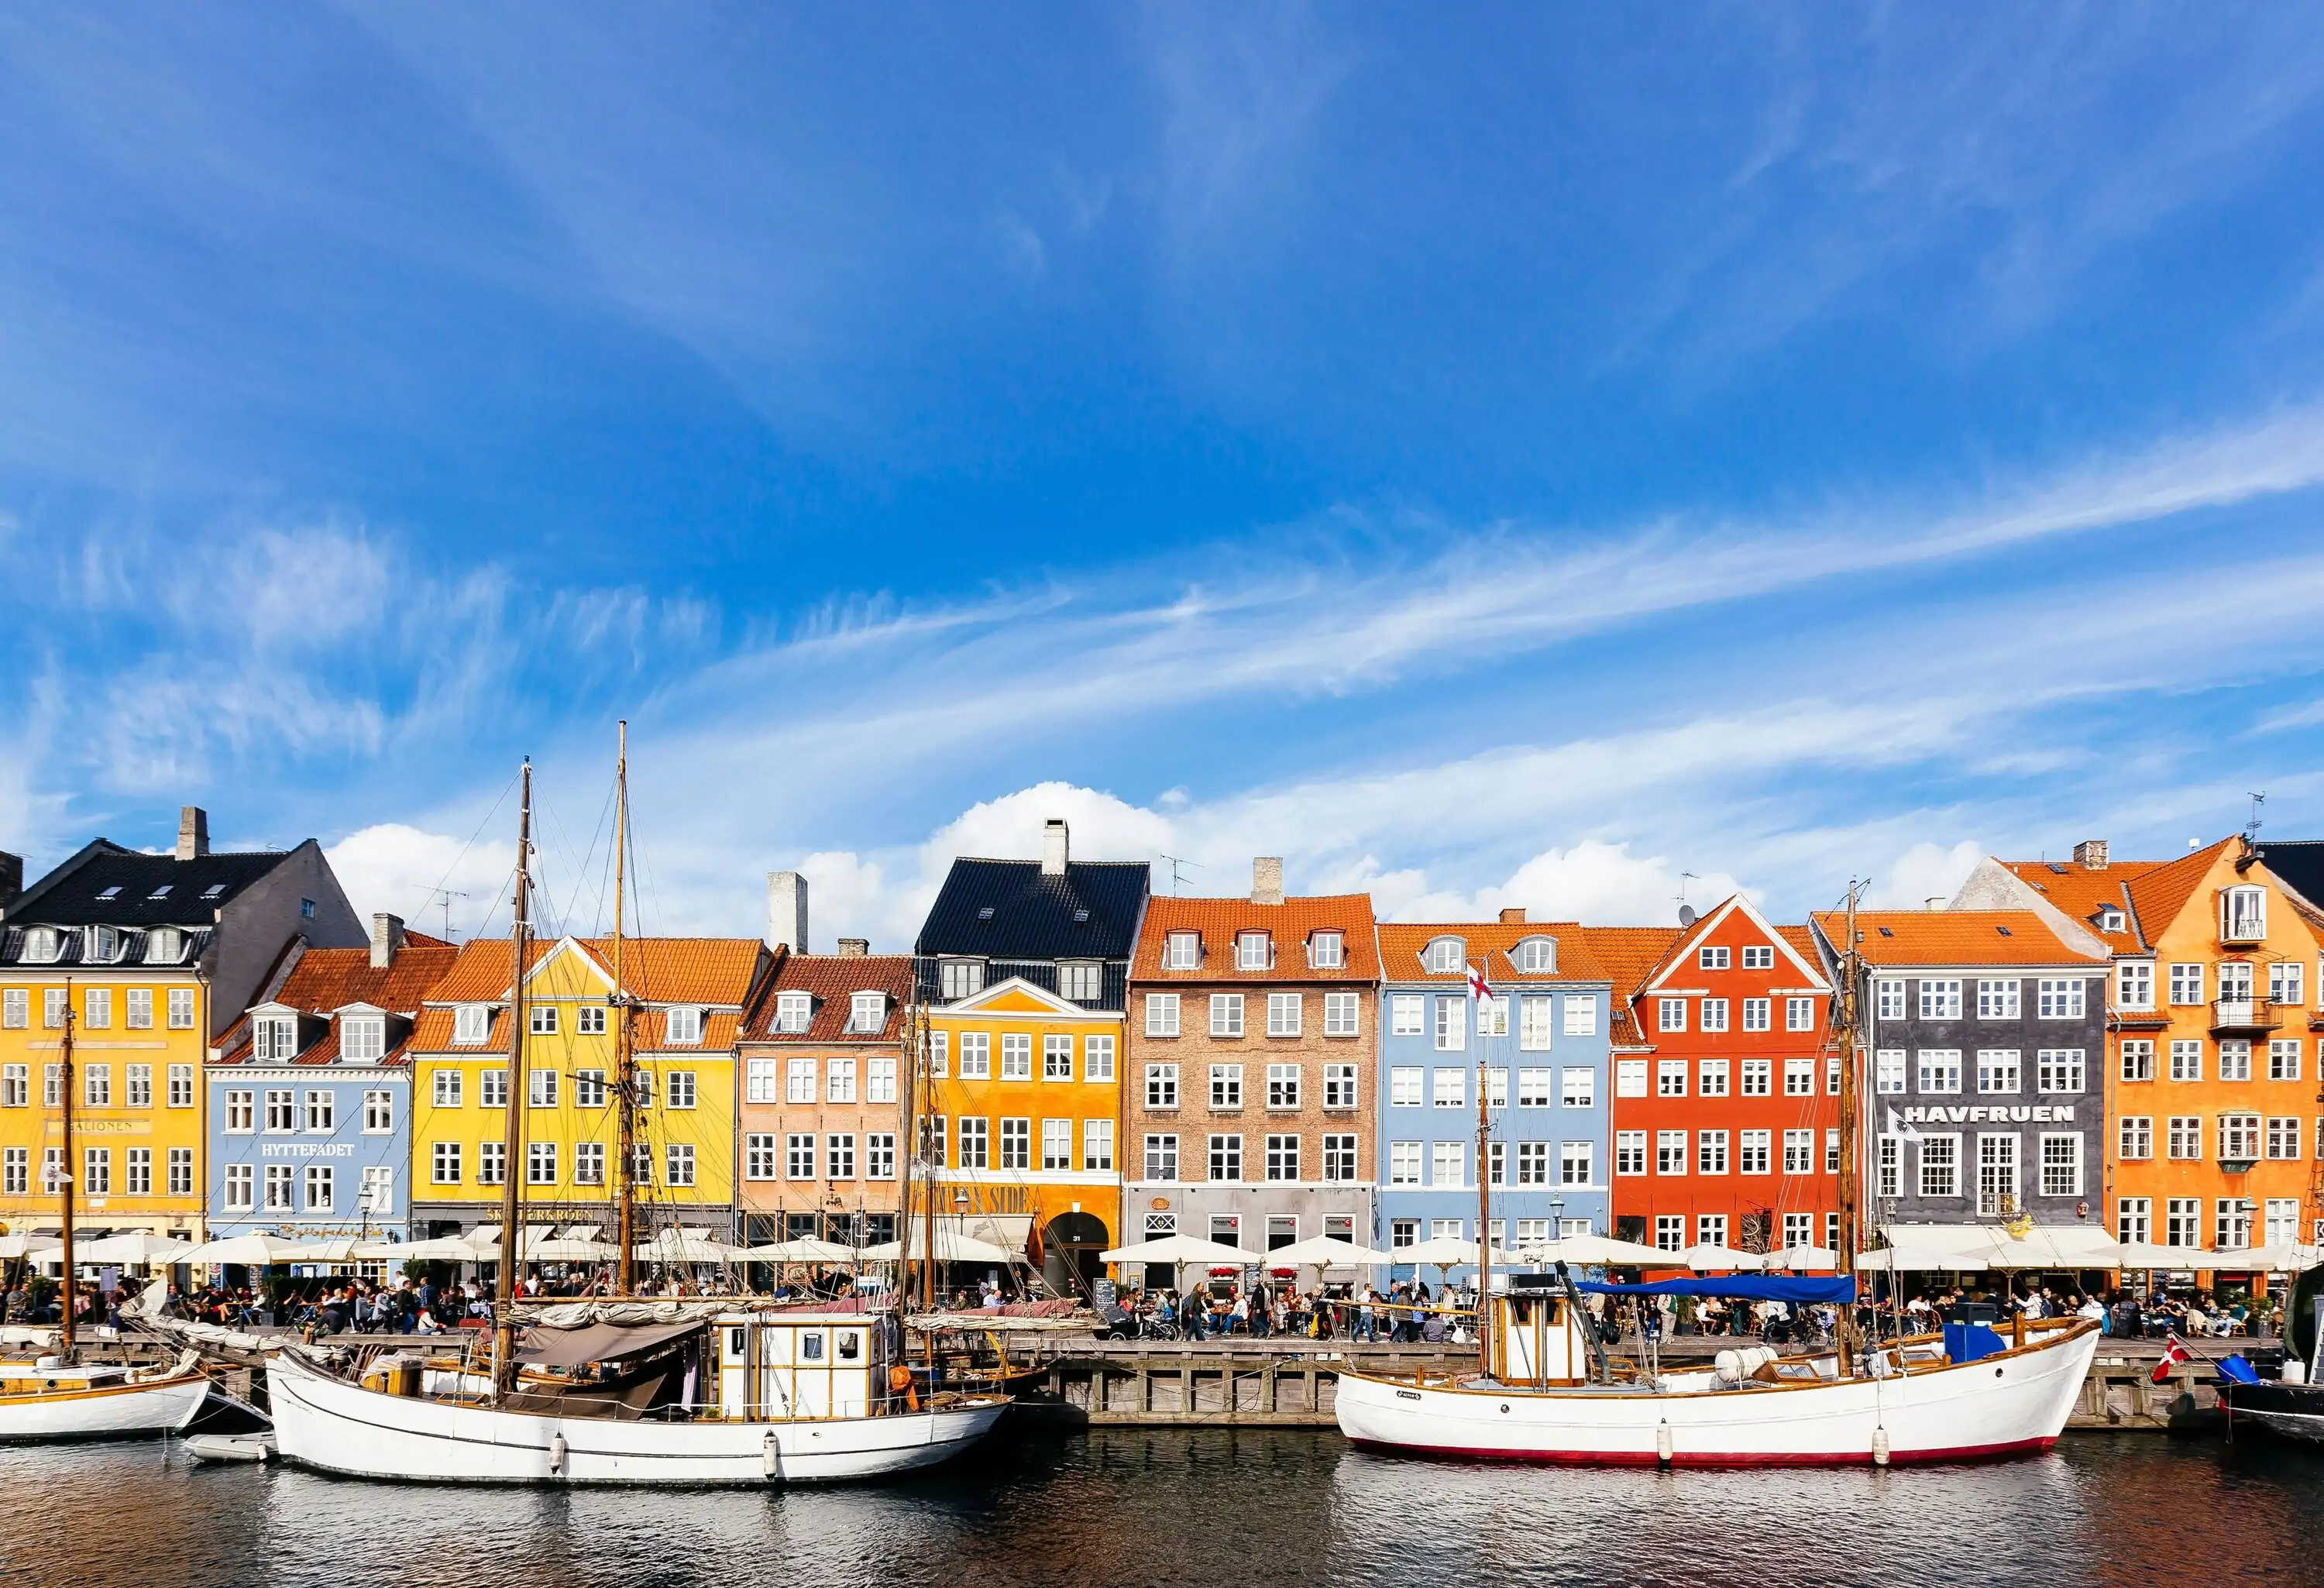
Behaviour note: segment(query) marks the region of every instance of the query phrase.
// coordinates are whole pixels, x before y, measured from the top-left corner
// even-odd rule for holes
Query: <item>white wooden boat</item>
[[[706,1318],[690,1330],[662,1328],[642,1351],[616,1357],[604,1338],[610,1360],[527,1369],[500,1401],[490,1398],[491,1376],[445,1371],[410,1358],[384,1360],[356,1378],[305,1347],[286,1348],[267,1369],[279,1450],[284,1460],[345,1475],[416,1482],[576,1484],[793,1484],[875,1479],[938,1464],[982,1438],[1007,1408],[1004,1397],[936,1395],[916,1408],[887,1393],[891,1362],[884,1318],[865,1315],[734,1312]]]
[[[0,1442],[19,1443],[149,1435],[182,1428],[195,1417],[208,1393],[209,1380],[191,1352],[166,1369],[139,1372],[116,1366],[69,1364],[56,1357],[0,1362]]]
[[[1587,1347],[1567,1297],[1500,1297],[1493,1374],[1415,1380],[1343,1372],[1337,1384],[1337,1421],[1350,1440],[1371,1448],[1445,1457],[1598,1465],[1722,1466],[1886,1464],[1988,1459],[2046,1451],[2057,1441],[2084,1381],[2102,1332],[2094,1321],[2074,1318],[2024,1325],[2024,1342],[1971,1362],[1949,1361],[1941,1336],[1889,1344],[1843,1375],[1835,1353],[1781,1358],[1769,1349],[1723,1353],[1711,1369],[1592,1382]]]

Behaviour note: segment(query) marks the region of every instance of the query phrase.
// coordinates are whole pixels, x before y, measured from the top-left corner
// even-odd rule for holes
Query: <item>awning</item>
[[[672,1324],[632,1327],[594,1323],[577,1329],[555,1329],[539,1325],[529,1330],[518,1350],[519,1359],[530,1364],[556,1368],[567,1368],[640,1354],[665,1343],[701,1328],[700,1320]]]
[[[1854,1278],[1793,1277],[1755,1274],[1716,1278],[1702,1277],[1636,1284],[1579,1281],[1577,1288],[1589,1293],[1641,1296],[1683,1296],[1756,1301],[1767,1300],[1792,1303],[1848,1305],[1857,1300],[1857,1288]]]

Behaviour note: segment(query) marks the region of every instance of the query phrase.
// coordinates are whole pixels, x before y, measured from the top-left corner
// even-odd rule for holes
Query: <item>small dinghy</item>
[[[272,1432],[235,1435],[214,1434],[191,1436],[183,1441],[185,1449],[198,1460],[214,1463],[264,1463],[275,1459],[278,1453],[275,1436]]]

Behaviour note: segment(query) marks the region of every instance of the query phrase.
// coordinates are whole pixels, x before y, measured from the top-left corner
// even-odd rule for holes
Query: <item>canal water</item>
[[[782,1493],[478,1491],[384,1487],[272,1468],[198,1466],[154,1444],[0,1451],[0,1583],[195,1588],[452,1584],[879,1584],[882,1585],[1302,1583],[1545,1584],[1664,1583],[2152,1584],[2243,1580],[2324,1583],[2324,1454],[2143,1436],[2070,1437],[2058,1455],[2014,1464],[1882,1473],[1602,1473],[1427,1464],[1354,1452],[1328,1432],[1117,1430],[1009,1437],[946,1472],[890,1487]]]

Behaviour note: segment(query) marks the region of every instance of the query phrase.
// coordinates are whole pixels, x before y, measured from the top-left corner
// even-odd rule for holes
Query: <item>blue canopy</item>
[[[1755,1274],[1710,1278],[1689,1278],[1636,1284],[1580,1281],[1577,1288],[1589,1293],[1646,1296],[1688,1296],[1744,1300],[1776,1300],[1791,1303],[1851,1305],[1857,1298],[1857,1285],[1853,1277],[1798,1277]]]

